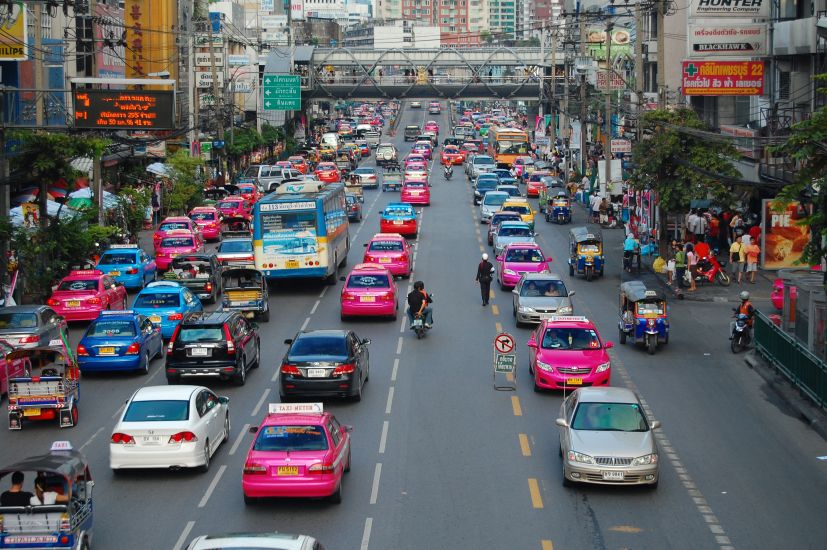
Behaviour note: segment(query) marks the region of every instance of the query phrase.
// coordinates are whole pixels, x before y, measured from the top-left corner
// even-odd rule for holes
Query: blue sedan
[[[155,327],[147,317],[128,310],[102,311],[96,320],[91,323],[77,347],[78,364],[82,373],[109,371],[137,371],[143,374],[148,373],[152,359],[162,356],[163,342],[159,326]]]
[[[185,315],[191,312],[202,311],[203,306],[199,298],[188,289],[173,281],[156,281],[149,284],[137,294],[133,302],[132,310],[146,316],[155,325],[161,327],[161,333],[164,339],[171,338],[176,328]]]
[[[136,243],[126,245],[114,245],[109,248],[101,255],[96,268],[121,283],[128,289],[134,289],[143,288],[149,282],[155,280],[156,264],[153,258],[149,257]]]

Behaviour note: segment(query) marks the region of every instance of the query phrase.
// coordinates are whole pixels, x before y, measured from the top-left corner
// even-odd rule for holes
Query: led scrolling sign
[[[174,128],[174,92],[153,90],[85,90],[73,91],[75,127],[89,129],[136,130],[165,130]]]

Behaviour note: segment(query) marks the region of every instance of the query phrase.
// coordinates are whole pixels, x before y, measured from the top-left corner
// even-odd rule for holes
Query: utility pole
[[[657,77],[658,99],[659,108],[662,109],[666,107],[665,64],[665,31],[664,27],[665,13],[665,0],[656,0],[657,10],[657,26],[658,30],[657,43]]]
[[[557,29],[556,27],[552,30],[551,37],[552,61],[551,98],[551,118],[549,142],[547,150],[550,151],[556,142],[557,137],[556,128],[557,123],[556,88],[557,39]]]
[[[43,61],[44,55],[42,29],[43,6],[39,1],[32,6],[35,20],[34,25],[34,37],[37,53],[32,56],[34,61],[35,106],[36,128],[44,128],[44,109],[45,95],[43,73]],[[48,225],[47,196],[47,183],[46,179],[41,177],[38,184],[39,192],[38,198],[39,210],[39,218],[41,227],[45,229]]]
[[[580,97],[580,154],[581,174],[585,176],[587,163],[586,127],[587,107],[587,98],[586,87],[587,83],[585,71],[581,76]],[[579,13],[579,50],[581,59],[585,59],[586,49],[586,23],[584,13]]]
[[[636,113],[637,118],[636,125],[636,138],[639,143],[642,139],[643,135],[642,119],[644,86],[643,85],[643,65],[642,44],[643,40],[642,31],[642,10],[641,6],[642,0],[638,0],[635,5],[635,27],[636,31],[635,50],[635,93],[637,98]]]
[[[222,92],[222,87],[218,79],[214,43],[214,31],[212,19],[208,14],[209,38],[209,46],[212,86],[214,107],[216,108],[218,127],[218,141],[223,143],[217,155],[218,161],[218,171],[222,175],[224,183],[229,183],[227,180],[227,173],[225,164],[226,152],[224,118],[224,100]],[[216,147],[213,147],[212,151],[216,151]],[[219,26],[220,24],[220,12],[219,14]]]
[[[604,132],[605,186],[601,191],[605,196],[609,191],[611,179],[611,173],[612,157],[611,150],[612,128],[612,86],[611,84],[614,73],[611,54],[611,36],[614,25],[610,22],[606,28],[606,38],[605,42],[606,50],[606,80],[605,103],[605,125],[606,131]]]
[[[564,49],[564,86],[563,107],[561,117],[561,135],[563,139],[566,150],[565,155],[565,165],[564,180],[567,184],[569,180],[569,171],[571,160],[571,151],[570,147],[571,141],[571,135],[569,118],[569,59],[568,52]]]
[[[95,194],[95,200],[98,212],[98,226],[105,226],[105,217],[103,195],[102,168],[102,153],[95,152],[93,159],[93,166],[92,181]],[[92,47],[90,57],[92,78],[98,76],[97,58],[98,46],[95,36],[94,22],[91,26],[91,39]],[[90,20],[95,14],[95,7],[98,0],[89,0],[89,16]],[[100,48],[104,47],[101,43]]]

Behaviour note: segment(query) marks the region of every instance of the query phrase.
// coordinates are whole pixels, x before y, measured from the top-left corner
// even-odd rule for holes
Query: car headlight
[[[517,273],[516,272],[510,269],[504,269],[504,273],[508,275],[515,275],[516,277]]]
[[[554,371],[553,367],[549,364],[539,360],[536,360],[536,367],[541,370],[548,372],[554,372]]]
[[[556,313],[561,314],[572,314],[573,312],[573,307],[571,306],[565,306],[558,308]]]
[[[610,360],[606,362],[599,365],[598,366],[595,372],[598,373],[608,370],[611,366]]]
[[[517,310],[521,313],[534,313],[535,309],[525,306],[519,306]]]
[[[656,452],[651,454],[649,454],[639,457],[635,458],[632,462],[632,466],[650,465],[657,464],[658,460],[658,456]]]
[[[587,464],[595,464],[593,457],[585,454],[570,450],[567,454],[568,460],[571,462],[577,462]]]
[[[542,273],[550,273],[550,270],[548,268],[544,268],[539,272]]]

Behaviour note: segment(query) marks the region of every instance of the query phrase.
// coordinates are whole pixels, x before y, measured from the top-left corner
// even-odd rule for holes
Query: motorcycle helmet
[[[750,293],[747,291],[742,291],[739,296],[742,301],[744,301],[749,300],[750,296]]]
[[[487,253],[483,253],[482,256],[482,260],[485,261],[489,259],[489,257]]]

